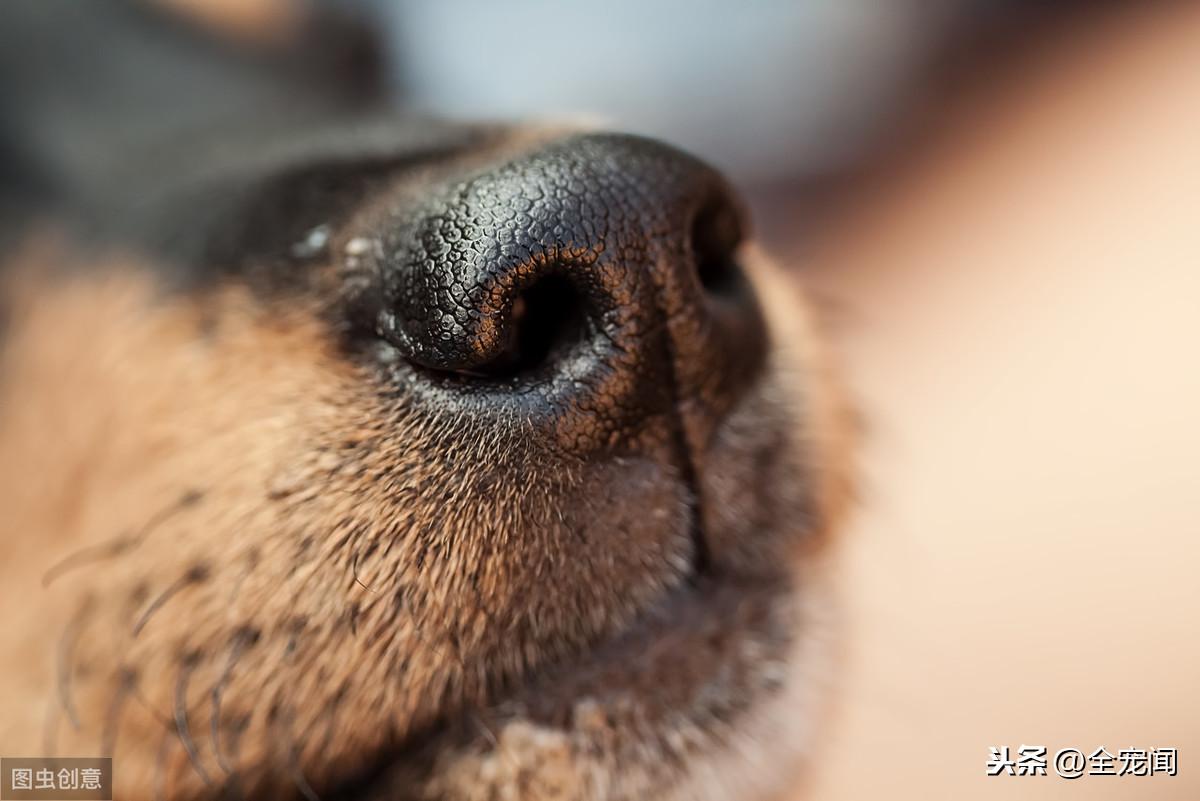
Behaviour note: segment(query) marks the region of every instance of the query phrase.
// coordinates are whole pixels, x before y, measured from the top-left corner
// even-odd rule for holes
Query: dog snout
[[[381,296],[374,327],[428,380],[466,392],[474,401],[510,407],[515,403],[591,419],[587,428],[604,440],[638,428],[639,420],[686,405],[711,418],[720,414],[761,361],[765,337],[755,298],[737,262],[744,218],[736,197],[716,170],[664,144],[636,137],[594,134],[570,138],[441,186],[384,235]]]

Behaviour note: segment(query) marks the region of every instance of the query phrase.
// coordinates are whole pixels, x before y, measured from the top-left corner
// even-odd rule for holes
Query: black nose
[[[434,385],[467,398],[476,413],[549,419],[570,429],[567,439],[579,447],[636,432],[642,419],[655,414],[678,412],[712,422],[728,408],[762,362],[765,338],[757,304],[736,260],[744,231],[739,205],[720,175],[694,158],[654,141],[629,136],[590,135],[571,138],[438,188],[386,232],[376,330]]]

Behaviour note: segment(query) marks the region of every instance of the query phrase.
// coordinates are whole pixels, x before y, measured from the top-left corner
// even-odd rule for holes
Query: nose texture
[[[646,417],[677,412],[688,418],[688,437],[702,441],[761,364],[766,338],[755,299],[735,260],[744,225],[738,204],[720,175],[696,159],[655,141],[630,136],[589,135],[570,138],[438,188],[386,232],[375,329],[431,382],[466,399],[475,412],[492,416],[508,412],[558,423],[571,419],[569,441],[574,449],[609,443],[637,432]]]

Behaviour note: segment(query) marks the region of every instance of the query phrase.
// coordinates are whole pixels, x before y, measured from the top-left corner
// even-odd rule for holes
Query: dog
[[[113,756],[114,799],[758,799],[783,789],[814,742],[836,631],[826,559],[853,498],[849,418],[803,290],[748,239],[744,206],[722,176],[698,159],[648,138],[549,126],[447,123],[418,118],[389,103],[380,87],[381,51],[364,25],[317,9],[282,42],[231,42],[157,7],[37,0],[3,7],[3,269],[0,273],[0,508],[4,509],[3,752],[6,756]]]

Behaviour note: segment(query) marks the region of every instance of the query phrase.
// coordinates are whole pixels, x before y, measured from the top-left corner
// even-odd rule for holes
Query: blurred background
[[[1122,799],[1190,801],[1200,798],[1200,580],[1200,419],[1200,4],[1177,2],[1019,2],[1015,0],[803,0],[733,4],[710,0],[592,3],[357,0],[387,44],[385,92],[405,106],[452,117],[587,122],[668,138],[723,168],[749,197],[760,238],[814,296],[862,423],[860,509],[842,543],[841,578],[845,639],[835,697],[814,763],[802,770],[792,797],[828,801],[966,799]],[[1178,776],[987,777],[991,747],[1077,749],[1178,748]],[[237,37],[271,40],[295,21],[290,0],[158,0]],[[54,123],[71,158],[82,159],[67,124]]]
[[[393,68],[398,90],[411,105],[461,117],[581,117],[672,140],[745,179],[773,179],[825,171],[856,156],[888,122],[908,94],[930,48],[956,20],[956,9],[944,0],[762,2],[749,9],[714,0],[671,0],[659,3],[618,0],[614,2],[562,4],[547,0],[512,4],[470,0],[441,3],[379,3],[398,46]]]

